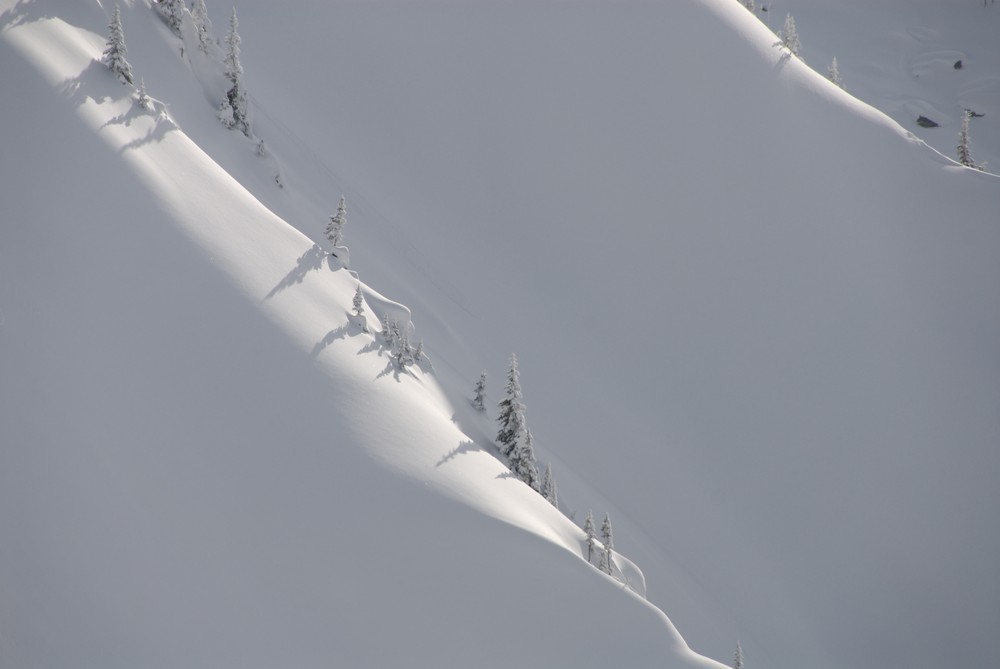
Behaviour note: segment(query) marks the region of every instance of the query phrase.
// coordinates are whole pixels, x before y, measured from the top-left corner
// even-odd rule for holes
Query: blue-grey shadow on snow
[[[478,446],[474,441],[463,441],[445,455],[436,463],[435,467],[440,467],[458,456],[462,454],[473,452],[481,452],[483,449]]]
[[[319,270],[322,266],[323,261],[327,254],[318,245],[314,244],[313,246],[297,259],[296,266],[266,295],[265,300],[270,299],[283,290],[300,283],[302,283],[306,275],[311,271]]]
[[[318,342],[314,346],[310,354],[310,358],[314,359],[328,346],[338,339],[346,337],[350,327],[348,324],[332,330],[331,330]]]

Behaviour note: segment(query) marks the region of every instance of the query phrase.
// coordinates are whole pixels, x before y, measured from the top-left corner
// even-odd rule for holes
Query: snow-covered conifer
[[[353,300],[353,311],[356,316],[362,316],[365,312],[363,305],[363,295],[359,284],[356,288],[356,291]]]
[[[424,347],[423,340],[419,339],[417,344],[412,351],[412,359],[414,363],[418,363],[424,356]]]
[[[137,93],[136,104],[141,108],[150,112],[153,109],[152,102],[147,93],[145,88],[144,79],[140,78],[140,85]]]
[[[181,36],[181,27],[183,19],[184,4],[183,0],[159,0],[157,5],[159,12],[163,17],[167,24],[175,35]]]
[[[413,352],[409,343],[408,337],[405,332],[400,333],[398,328],[394,328],[396,339],[396,350],[394,356],[396,362],[399,369],[403,369],[414,362]]]
[[[558,509],[558,498],[555,480],[552,474],[551,463],[547,463],[542,477],[540,493],[553,505]]]
[[[226,37],[225,74],[231,85],[225,96],[225,100],[231,109],[232,124],[227,127],[236,128],[250,137],[249,104],[243,81],[243,69],[239,58],[241,41],[238,31],[238,21],[235,7],[233,7],[230,22],[230,29]],[[220,109],[220,118],[225,124],[225,106]]]
[[[217,116],[221,123],[228,128],[232,129],[235,125],[233,109],[228,99],[229,98],[223,98],[218,109]]]
[[[520,479],[536,491],[540,491],[540,479],[536,460],[533,448],[533,438],[530,430],[525,429],[524,438],[517,440],[508,457],[511,471]]]
[[[601,535],[602,541],[606,547],[610,549],[613,548],[613,537],[611,521],[608,513],[605,514],[601,529]]]
[[[510,357],[510,364],[507,376],[506,396],[499,404],[500,411],[497,419],[499,424],[497,439],[501,454],[509,457],[514,448],[524,440],[526,431],[523,396],[520,384],[518,367],[516,355],[512,353]]]
[[[325,235],[333,247],[342,246],[343,242],[343,228],[346,223],[346,201],[344,196],[342,195],[339,202],[337,213],[331,216],[325,231]]]
[[[586,518],[583,529],[585,533],[587,545],[588,562],[592,563],[593,552],[594,552],[596,545],[596,530],[593,519],[592,512],[589,510]]]
[[[839,71],[838,63],[836,57],[834,57],[828,70],[828,79],[837,86],[843,89],[844,87]]]
[[[791,15],[787,13],[783,28],[779,34],[783,47],[788,48],[792,55],[798,56],[801,49],[801,45],[799,39],[794,19]]]
[[[486,384],[487,376],[485,371],[483,371],[480,376],[475,386],[474,391],[475,395],[472,401],[473,406],[478,410],[482,412],[486,410],[485,404],[486,392]]]
[[[612,549],[606,547],[601,553],[601,558],[598,566],[599,570],[609,575],[613,574],[613,564]]]
[[[131,67],[126,58],[127,53],[121,21],[120,8],[116,5],[108,25],[109,35],[106,48],[102,57],[102,63],[115,73],[123,84],[134,84]]]
[[[192,12],[193,21],[198,39],[198,47],[204,54],[208,54],[212,40],[212,26],[204,0],[195,0]]]
[[[754,0],[744,0],[743,3],[746,8],[751,12],[755,12],[756,8],[755,5]]]
[[[969,126],[969,122],[970,114],[966,110],[963,115],[959,136],[959,143],[957,148],[958,162],[962,165],[976,169],[981,169],[971,157],[970,149]]]
[[[384,314],[382,318],[381,327],[381,333],[384,344],[390,348],[394,345],[395,339],[393,335],[393,329],[387,314]]]
[[[733,669],[743,669],[744,665],[742,652],[741,647],[739,641],[738,641],[736,646],[736,650],[734,656],[733,665]]]
[[[263,157],[267,156],[265,144],[263,140],[259,140],[256,151],[258,156]]]

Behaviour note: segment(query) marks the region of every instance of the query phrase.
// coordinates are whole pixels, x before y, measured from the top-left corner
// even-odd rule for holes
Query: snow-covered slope
[[[739,635],[753,664],[776,667],[986,664],[997,623],[997,405],[1000,180],[956,166],[771,46],[774,38],[736,3],[434,3],[239,4],[244,65],[266,154],[214,120],[221,69],[172,35],[143,0],[122,8],[130,61],[158,104],[154,115],[136,109],[97,58],[110,9],[91,2],[0,3],[3,109],[0,250],[0,658],[13,666],[513,666],[704,666],[655,607],[585,564],[573,523],[515,480],[490,453],[491,422],[474,415],[464,398],[482,367],[490,369],[494,402],[508,351],[518,352],[536,447],[556,465],[565,510],[579,523],[588,508],[613,511],[618,547],[642,567],[649,602],[668,612],[695,649],[725,661]],[[357,279],[313,248],[342,191],[349,202],[348,246],[372,308],[393,308],[373,291],[408,304],[433,366],[398,375],[377,343],[347,318]],[[220,36],[229,7],[210,7]]]
[[[954,158],[963,111],[972,110],[977,115],[970,120],[971,151],[973,159],[994,173],[1000,170],[1000,48],[997,44],[1000,33],[1000,6],[977,0],[910,0],[871,2],[863,0],[778,0],[769,13],[757,14],[779,29],[787,13],[793,14],[803,46],[802,57],[824,74],[835,56],[847,90],[885,113],[945,155]],[[916,122],[921,115],[939,125],[925,129]]]

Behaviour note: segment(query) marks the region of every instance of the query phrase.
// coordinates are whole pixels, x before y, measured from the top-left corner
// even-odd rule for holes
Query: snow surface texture
[[[256,142],[222,128],[214,116],[224,84],[219,58],[178,40],[143,0],[121,8],[130,63],[155,102],[148,114],[98,61],[111,8],[108,3],[0,0],[0,56],[2,137],[0,290],[0,664],[15,666],[715,666],[691,653],[663,615],[635,592],[668,611],[696,650],[726,660],[740,637],[749,668],[988,665],[999,622],[996,525],[1000,389],[998,290],[1000,179],[959,167],[772,46],[775,37],[732,0],[685,4],[367,3],[280,6],[257,0],[238,5]],[[617,547],[641,565],[647,581],[622,557],[634,590],[603,576],[581,559],[582,532],[507,472],[491,453],[492,423],[466,401],[481,368],[489,369],[495,407],[509,351],[518,351],[530,424],[541,463],[552,459],[566,513],[612,512]],[[342,192],[351,212],[345,233],[370,315],[413,318],[430,359],[401,372],[348,315],[359,279],[315,245]],[[796,16],[805,56],[810,58],[808,20]],[[229,7],[209,6],[215,26],[225,26]],[[836,54],[850,90],[849,57]]]

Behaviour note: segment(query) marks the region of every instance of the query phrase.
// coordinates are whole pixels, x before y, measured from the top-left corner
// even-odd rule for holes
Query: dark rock
[[[938,127],[939,125],[938,123],[926,117],[921,115],[916,121],[918,125],[925,128]]]
[[[953,67],[957,70],[962,69],[963,65],[963,64],[962,60],[959,60],[955,62]]]

